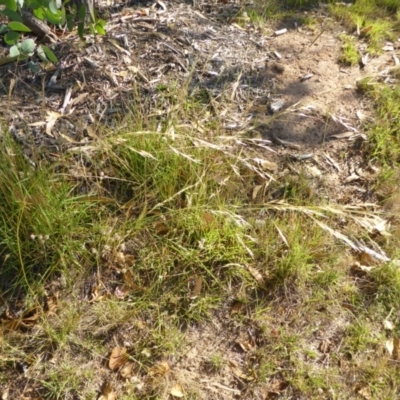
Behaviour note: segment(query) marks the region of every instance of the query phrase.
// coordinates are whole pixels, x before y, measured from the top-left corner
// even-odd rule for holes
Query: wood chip
[[[302,82],[303,82],[310,79],[315,75],[311,73],[310,73],[308,74],[307,74],[301,77],[300,80]]]
[[[284,34],[287,33],[287,29],[286,28],[276,31],[275,32],[275,36],[279,36]]]

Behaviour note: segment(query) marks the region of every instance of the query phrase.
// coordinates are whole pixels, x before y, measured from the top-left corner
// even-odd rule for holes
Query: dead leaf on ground
[[[366,386],[366,387],[361,388],[357,393],[365,399],[368,400],[372,400],[372,396],[369,387]]]
[[[6,390],[5,388],[1,394],[1,400],[8,400],[9,396],[9,388],[6,388]]]
[[[325,354],[329,353],[330,349],[330,345],[331,343],[329,339],[326,339],[322,340],[319,346],[319,351]]]
[[[253,350],[254,349],[254,345],[249,341],[248,341],[242,340],[244,341],[238,341],[236,342],[244,352],[249,352]]]
[[[59,113],[54,111],[48,111],[46,117],[46,134],[47,134],[52,137],[54,137],[54,136],[51,132],[52,129],[59,118],[63,115]]]
[[[203,281],[201,276],[197,276],[195,279],[194,284],[189,297],[191,299],[195,299],[199,296],[201,292],[202,286]]]
[[[390,355],[391,355],[392,359],[397,360],[399,359],[399,341],[398,337],[394,337],[385,342],[386,348]]]
[[[128,379],[132,377],[134,373],[135,367],[134,369],[134,364],[130,362],[128,362],[121,368],[120,373],[121,377]]]
[[[242,311],[244,307],[244,306],[243,302],[239,301],[235,301],[231,307],[230,312],[233,313],[238,313]]]
[[[279,398],[282,394],[283,391],[289,386],[288,382],[277,379],[274,379],[271,384],[271,385],[265,395],[265,400],[270,399],[274,399]]]
[[[184,397],[183,389],[181,385],[178,383],[176,383],[171,389],[170,393],[173,397],[180,398]]]
[[[112,389],[111,385],[109,382],[105,382],[102,388],[102,392],[98,399],[99,400],[114,400],[116,399],[116,395],[115,393]]]
[[[1,318],[2,325],[3,331],[15,331],[21,328],[29,328],[33,326],[37,321],[41,315],[41,311],[35,308],[25,311],[22,316],[14,318],[8,311],[6,308],[6,318]]]
[[[161,221],[158,221],[154,223],[153,226],[156,233],[156,234],[161,235],[166,235],[170,230],[168,226],[167,226],[165,222]]]
[[[167,375],[170,371],[170,367],[168,362],[166,361],[161,361],[158,363],[149,370],[149,374],[153,376],[163,376]]]
[[[265,281],[263,276],[257,269],[253,267],[248,265],[247,268],[253,277],[257,282],[260,286],[264,286],[265,285]]]
[[[232,371],[237,377],[246,381],[250,381],[254,380],[254,378],[244,373],[242,369],[240,367],[235,361],[231,360],[229,360],[228,363]]]
[[[109,368],[114,371],[115,370],[119,368],[126,363],[128,358],[126,352],[127,352],[126,348],[122,347],[115,347],[112,351],[110,356],[109,363]]]
[[[259,158],[255,158],[254,160],[262,169],[267,170],[273,172],[277,170],[278,169],[278,165],[274,162]]]
[[[204,212],[202,216],[202,217],[204,221],[207,225],[211,225],[214,221],[214,216],[212,214],[205,212]]]
[[[361,251],[359,255],[359,263],[365,266],[369,266],[376,265],[377,263],[375,258],[370,254],[364,251]]]
[[[384,324],[384,329],[389,330],[390,330],[390,331],[394,329],[394,326],[392,322],[386,319],[385,321],[384,319],[383,326]]]
[[[260,191],[264,186],[265,185],[257,185],[253,188],[252,199],[255,200],[256,200],[257,196]]]

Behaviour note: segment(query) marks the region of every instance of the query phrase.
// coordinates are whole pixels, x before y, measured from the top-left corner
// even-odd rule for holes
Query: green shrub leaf
[[[11,47],[9,53],[10,57],[16,57],[20,55],[20,52],[18,48],[15,45]]]
[[[15,0],[5,0],[1,2],[3,4],[7,7],[5,8],[11,9],[9,10],[16,11],[17,9],[17,4]]]
[[[15,31],[26,32],[31,32],[31,31],[27,26],[20,22],[14,21],[13,21],[8,24],[8,26],[9,28]]]
[[[10,29],[6,26],[8,25],[0,24],[0,35],[7,33],[9,30]]]
[[[39,49],[43,50],[46,56],[50,61],[54,63],[58,62],[58,60],[56,56],[52,51],[51,49],[46,46],[42,45],[38,48],[39,51]]]
[[[84,22],[79,22],[78,25],[78,34],[81,39],[85,38],[84,37]]]
[[[53,24],[59,24],[61,19],[61,14],[59,10],[56,11],[56,13],[54,13],[49,9],[48,8],[44,10],[45,14],[45,19],[49,22]]]
[[[103,24],[97,23],[96,22],[95,27],[96,30],[99,34],[104,35],[105,35],[105,30],[103,26],[101,25]]]
[[[67,20],[67,27],[70,32],[73,30],[74,26],[74,21],[72,16],[70,15],[68,15],[66,16]]]
[[[44,12],[43,8],[36,8],[38,9],[34,9],[33,12],[34,16],[40,20],[44,20],[45,18],[45,10]]]
[[[54,1],[50,1],[49,4],[49,8],[52,13],[56,15],[58,14],[58,9],[56,3]]]
[[[10,31],[4,36],[4,40],[6,44],[11,45],[16,44],[18,41],[20,37],[20,35],[19,33],[14,31]]]
[[[12,21],[16,21],[22,23],[22,19],[21,15],[17,13],[17,12],[7,8],[3,10],[0,10],[0,14],[5,16],[9,18]]]
[[[33,39],[27,39],[23,41],[20,46],[20,51],[25,55],[29,56],[33,55],[36,45]]]

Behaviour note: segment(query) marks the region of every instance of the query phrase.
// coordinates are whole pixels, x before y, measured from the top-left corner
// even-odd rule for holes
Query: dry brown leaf
[[[366,387],[368,386],[364,387],[359,390],[358,389],[358,394],[364,398],[364,399],[368,400],[372,400],[371,392],[369,388],[370,387]]]
[[[239,301],[235,301],[232,306],[230,310],[231,313],[237,313],[241,312],[244,307],[244,305],[243,303]]]
[[[114,295],[119,299],[122,300],[129,294],[129,290],[126,286],[122,286],[120,287],[116,287],[114,291]]]
[[[319,347],[319,351],[325,354],[329,353],[330,349],[330,343],[331,343],[329,339],[325,339],[321,341]]]
[[[236,343],[241,347],[244,352],[248,352],[253,350],[254,346],[248,341],[237,341]]]
[[[158,221],[154,223],[153,226],[156,233],[156,234],[161,235],[166,235],[169,231],[170,230],[168,226],[162,221]]]
[[[390,331],[394,329],[394,326],[392,322],[386,319],[387,320],[384,320],[383,324],[385,329],[387,330],[391,330]]]
[[[192,290],[189,298],[191,299],[195,299],[196,298],[200,295],[202,287],[202,282],[203,284],[202,278],[201,276],[197,276],[195,280],[193,289]]]
[[[214,219],[213,215],[209,213],[205,212],[204,212],[202,216],[204,221],[205,221],[207,225],[211,225],[213,223]]]
[[[175,383],[171,389],[170,394],[174,397],[180,398],[184,397],[183,389],[181,385],[178,383]]]
[[[265,185],[257,185],[253,188],[252,199],[254,200],[256,199],[259,192],[264,186]]]
[[[369,266],[376,265],[377,263],[375,258],[370,254],[364,251],[361,251],[359,255],[359,263],[365,266]]]
[[[54,136],[51,132],[52,129],[59,118],[63,115],[59,113],[54,111],[47,111],[46,120],[46,134],[47,134],[52,137],[54,137]]]
[[[254,380],[254,378],[249,376],[250,375],[246,375],[235,361],[231,360],[229,360],[228,363],[232,371],[237,377],[246,381],[250,381]]]
[[[268,170],[272,172],[276,171],[278,169],[278,165],[275,163],[274,162],[259,158],[255,158],[254,161],[263,169]]]
[[[132,377],[134,373],[134,364],[130,362],[128,362],[121,368],[120,373],[120,374],[123,378],[128,379]]]
[[[373,27],[373,25],[368,25],[370,26],[364,27],[364,28],[360,30],[360,34],[362,35],[366,35]]]
[[[1,400],[8,400],[9,396],[9,388],[6,388],[6,390],[5,388],[1,394]]]
[[[133,291],[137,291],[141,292],[145,290],[146,289],[140,286],[135,283],[135,278],[132,272],[133,271],[126,269],[128,270],[123,270],[123,278],[125,283],[124,288],[125,286],[129,287],[129,289]]]
[[[122,268],[126,266],[125,256],[123,252],[119,251],[115,253],[114,259],[118,266]]]
[[[394,337],[385,342],[386,348],[387,350],[394,360],[398,360],[399,358],[399,341],[398,337]]]
[[[109,382],[105,382],[102,388],[102,392],[98,399],[99,400],[114,400],[116,399],[116,395],[113,391],[110,383]]]
[[[163,376],[167,375],[170,371],[170,367],[167,361],[161,361],[158,363],[149,370],[149,374],[155,376]]]
[[[114,371],[115,370],[119,368],[127,362],[127,356],[126,352],[127,352],[126,348],[122,347],[115,347],[112,351],[110,356],[109,363],[109,368]]]
[[[247,268],[253,277],[257,282],[260,286],[264,286],[265,284],[264,278],[260,272],[255,268],[251,266],[247,266]]]
[[[271,337],[276,339],[280,337],[280,333],[279,329],[272,328],[270,334],[271,332]]]
[[[272,382],[271,389],[273,392],[278,394],[284,390],[289,386],[288,382],[279,380],[280,379],[277,379]]]

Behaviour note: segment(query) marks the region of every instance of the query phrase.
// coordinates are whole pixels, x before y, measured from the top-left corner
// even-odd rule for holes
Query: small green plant
[[[213,354],[209,357],[209,363],[208,361],[209,368],[210,368],[214,371],[221,371],[226,362],[224,358],[221,354],[217,353]]]
[[[357,64],[359,61],[360,57],[356,47],[356,42],[354,38],[348,35],[343,34],[339,36],[343,42],[342,53],[339,60],[341,63],[352,66]]]

